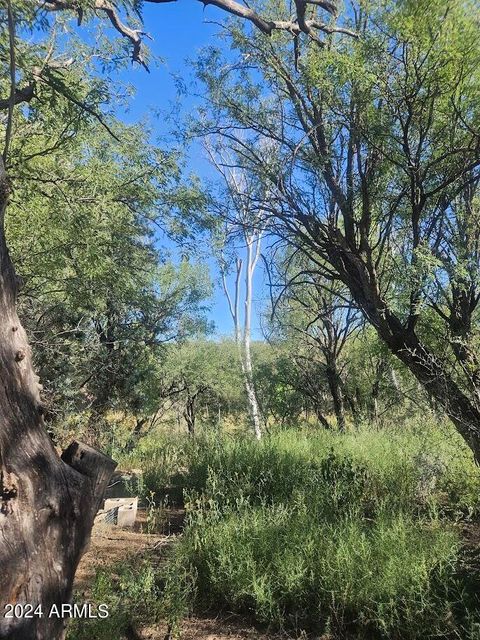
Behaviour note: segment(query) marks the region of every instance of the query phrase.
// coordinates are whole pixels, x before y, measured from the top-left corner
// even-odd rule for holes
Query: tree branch
[[[35,83],[31,81],[28,85],[23,88],[19,89],[15,89],[13,99],[14,106],[23,103],[27,103],[31,101],[34,96]],[[9,109],[12,101],[11,95],[9,98],[4,99],[0,99],[0,110],[4,110]]]
[[[338,14],[336,2],[326,0],[299,0],[297,7],[302,5],[302,11],[297,11],[296,19],[284,20],[271,20],[260,15],[245,4],[232,0],[198,0],[205,6],[212,5],[228,13],[250,22],[264,34],[271,35],[273,31],[278,30],[288,31],[295,36],[303,32],[320,44],[323,44],[316,35],[316,30],[326,34],[341,33],[354,37],[358,37],[357,33],[349,29],[327,24],[314,19],[304,20],[305,7],[308,3],[334,16]],[[143,53],[142,39],[149,36],[143,31],[131,27],[123,22],[115,5],[107,0],[93,0],[91,7],[95,11],[101,11],[106,15],[114,29],[131,42],[132,46],[132,61],[140,64],[148,71]],[[80,23],[83,17],[83,9],[76,0],[39,0],[40,7],[51,12],[68,10],[76,12]],[[176,0],[145,0],[152,4],[161,4]]]
[[[11,140],[16,89],[16,72],[15,49],[15,25],[12,7],[11,0],[7,0],[7,17],[9,37],[9,52],[10,90],[10,94],[8,102],[8,113],[4,147],[3,154],[3,158],[4,164],[6,164]]]

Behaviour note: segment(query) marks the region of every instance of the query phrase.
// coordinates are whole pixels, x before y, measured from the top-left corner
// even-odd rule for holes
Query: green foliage
[[[410,327],[475,406],[471,381],[477,376],[479,256],[476,240],[479,231],[478,166],[478,128],[474,127],[480,112],[480,49],[478,35],[478,4],[472,0],[448,2],[363,0],[341,8],[337,24],[355,30],[357,37],[342,32],[326,37],[322,47],[312,39],[275,33],[268,39],[237,22],[227,31],[228,56],[218,47],[206,48],[197,63],[197,75],[210,96],[209,108],[204,108],[193,128],[197,134],[214,129],[237,153],[235,164],[248,173],[271,194],[274,231],[294,251],[315,259],[308,276],[321,274],[336,285],[340,281],[347,285],[360,307],[378,293],[377,308],[385,306],[395,315],[399,326]],[[349,272],[338,258],[341,247],[347,245],[366,268],[361,296],[355,270]],[[284,2],[266,2],[261,9],[279,16],[288,8]],[[266,149],[275,151],[275,162],[267,161]],[[315,305],[307,305],[306,312],[314,315]],[[279,242],[272,252],[277,257]]]
[[[176,379],[195,390],[205,387],[211,393],[228,398],[233,402],[238,402],[242,395],[242,380],[240,374],[236,346],[233,341],[224,340],[220,341],[201,340],[191,341],[172,347],[165,363],[165,375],[174,380]]]
[[[346,519],[327,525],[306,508],[301,513],[285,504],[230,512],[220,519],[206,512],[192,522],[180,547],[187,567],[191,562],[197,573],[202,605],[208,607],[221,605],[252,614],[260,621],[280,627],[313,627],[318,632],[330,630],[337,634],[356,629],[361,637],[421,638],[428,628],[432,637],[444,634],[444,622],[451,610],[451,603],[445,600],[443,589],[453,585],[457,546],[456,534],[437,525],[423,524],[400,515],[394,518],[380,518],[370,525]]]
[[[244,388],[236,346],[233,341],[224,340],[220,341],[196,339],[169,346],[162,369],[162,387],[168,390],[168,395],[193,425],[199,416],[205,426],[221,428],[224,415],[236,416],[245,410]]]
[[[156,432],[141,439],[134,451],[122,461],[123,466],[129,466],[141,468],[143,472],[142,497],[152,496],[156,502],[162,501],[165,497],[173,503],[180,503],[183,498],[183,486],[178,486],[179,470],[183,468],[188,450],[197,445],[179,435],[163,434]]]
[[[165,343],[207,330],[205,299],[212,293],[207,269],[196,261],[194,253],[175,252],[177,240],[202,231],[194,222],[205,201],[196,180],[183,178],[182,159],[174,149],[161,148],[153,142],[153,126],[149,123],[125,125],[115,116],[132,91],[109,75],[127,62],[122,38],[120,47],[104,38],[101,25],[90,42],[83,42],[72,18],[82,19],[85,24],[96,15],[89,0],[76,4],[73,12],[50,12],[22,0],[12,0],[15,28],[16,90],[26,97],[14,110],[12,136],[6,165],[12,189],[6,220],[7,241],[22,284],[18,310],[32,341],[36,368],[44,386],[44,414],[59,441],[73,429],[81,437],[113,452],[118,443],[109,411],[132,412],[140,420],[157,410],[161,383],[160,369]],[[0,14],[0,98],[5,102],[9,95],[9,41],[5,10]],[[133,7],[127,3],[116,6],[120,12]]]
[[[9,169],[14,189],[6,218],[6,232],[12,256],[23,284],[19,305],[20,314],[32,339],[36,365],[45,388],[47,418],[62,423],[69,417],[90,410],[93,418],[86,421],[86,438],[104,447],[109,443],[100,439],[106,412],[113,409],[145,414],[156,410],[160,384],[159,369],[166,342],[207,330],[204,301],[211,293],[208,271],[191,257],[171,256],[172,239],[180,235],[176,219],[202,207],[203,198],[196,185],[183,181],[179,155],[174,151],[161,149],[150,141],[151,131],[147,125],[125,125],[104,113],[100,120],[90,113],[66,96],[64,89],[47,98],[41,92],[17,113]],[[94,94],[99,80],[86,61],[82,68],[66,66],[57,72],[76,91]],[[108,91],[96,99],[95,110],[115,99]]]
[[[270,39],[232,25],[228,56],[209,48],[196,66],[214,107],[202,113],[194,134],[217,128],[231,136],[241,131],[235,155],[254,187],[253,198],[269,193],[274,234],[301,250],[298,229],[328,282],[348,275],[332,248],[348,225],[335,191],[344,191],[351,207],[354,259],[367,261],[373,302],[397,314],[399,328],[410,315],[416,332],[447,366],[463,392],[479,372],[473,349],[478,345],[478,196],[464,187],[477,188],[480,50],[474,0],[445,2],[368,0],[343,19],[360,31],[359,37],[328,36],[323,48],[306,38],[274,33]],[[154,622],[163,614],[177,632],[180,619],[193,608],[223,607],[253,614],[257,620],[271,625],[369,639],[478,638],[478,578],[463,566],[459,524],[480,515],[478,472],[464,443],[446,427],[423,422],[377,432],[366,428],[344,434],[309,429],[274,432],[260,443],[211,431],[194,441],[148,435],[125,460],[144,468],[142,492],[149,502],[149,527],[157,526],[158,506],[184,502],[188,525],[166,570],[155,568],[152,560],[98,573],[91,599],[111,605],[108,620],[71,626],[71,640],[112,638],[128,632],[131,622]],[[157,411],[166,398],[174,398],[192,426],[197,413],[205,424],[220,426],[220,415],[240,416],[246,404],[234,345],[185,339],[206,330],[203,302],[211,290],[206,274],[189,256],[174,260],[160,245],[168,238],[192,239],[212,220],[201,216],[206,201],[195,181],[184,182],[179,154],[156,147],[146,126],[123,126],[111,113],[128,89],[116,94],[107,72],[126,61],[126,49],[100,40],[101,59],[68,31],[71,16],[58,19],[59,38],[50,19],[20,0],[13,3],[17,28],[16,46],[18,87],[36,86],[28,102],[15,110],[8,166],[13,195],[6,222],[9,245],[24,282],[19,308],[34,342],[37,364],[49,398],[62,401],[57,416],[75,431],[97,429],[91,438],[114,451],[129,447],[128,421],[111,410],[139,418]],[[323,411],[322,363],[303,351],[305,363],[291,367],[296,344],[288,331],[274,349],[257,344],[255,374],[264,413],[286,424],[311,407]],[[388,357],[368,331],[343,345],[344,389],[366,406]],[[314,281],[286,311],[287,320],[316,339],[318,309],[309,296],[322,282]],[[9,96],[9,41],[3,13],[0,17],[0,98]],[[118,2],[119,12],[140,23],[142,2]],[[88,21],[95,13],[89,0],[76,3],[77,16]],[[468,304],[466,323],[460,316],[462,300]],[[285,9],[284,3],[271,2],[266,10]],[[411,203],[423,205],[416,221]],[[307,391],[307,373],[315,384]]]
[[[455,522],[479,513],[480,480],[468,449],[450,428],[431,424],[428,429],[412,425],[386,431],[363,430],[350,434],[308,430],[284,430],[266,437],[260,443],[241,437],[212,436],[194,439],[143,441],[134,462],[144,464],[147,489],[159,492],[167,485],[172,496],[184,490],[188,524],[169,561],[169,579],[163,595],[171,612],[172,624],[178,625],[181,615],[192,607],[203,610],[220,607],[254,615],[257,620],[278,628],[313,629],[342,638],[346,632],[361,638],[417,639],[424,637],[468,637],[467,628],[475,629],[476,588],[460,573],[460,540]],[[181,587],[173,576],[181,576]]]
[[[264,416],[272,419],[276,425],[290,425],[295,424],[299,421],[302,411],[310,405],[308,393],[310,390],[305,383],[305,379],[293,356],[293,352],[298,356],[298,345],[284,341],[266,344],[257,343],[253,345],[254,375],[258,399]],[[319,392],[320,380],[319,384],[315,386],[314,392],[318,401],[322,400]]]
[[[98,606],[99,602],[108,606],[109,617],[87,620],[77,619],[72,621],[67,634],[68,640],[111,640],[115,638],[128,637],[128,630],[140,624],[156,623],[162,612],[160,604],[161,586],[158,581],[155,569],[146,558],[140,562],[136,561],[115,566],[112,571],[98,570],[91,590],[90,601]]]
[[[426,433],[413,431],[406,427],[396,431],[392,427],[387,431],[362,430],[357,433],[339,434],[321,430],[311,431],[286,430],[267,437],[259,444],[242,438],[210,438],[189,444],[181,454],[187,470],[181,481],[194,501],[196,493],[213,500],[220,509],[234,506],[238,500],[255,506],[271,503],[288,503],[293,497],[323,518],[336,517],[338,512],[370,517],[378,513],[399,511],[410,514],[443,512],[469,515],[480,508],[478,497],[480,486],[475,466],[467,449],[456,434],[446,427],[428,429]]]

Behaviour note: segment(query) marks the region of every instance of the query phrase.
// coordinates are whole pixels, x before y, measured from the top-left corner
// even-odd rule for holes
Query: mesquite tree
[[[473,0],[400,2],[352,2],[342,21],[336,23],[334,2],[296,0],[294,18],[288,6],[260,14],[235,0],[203,0],[256,25],[258,36],[236,30],[233,37],[242,54],[236,70],[245,71],[235,91],[223,91],[223,107],[231,120],[256,134],[249,140],[239,140],[247,168],[267,184],[271,201],[270,212],[279,232],[294,244],[299,237],[309,255],[327,265],[326,274],[340,279],[383,341],[446,411],[479,460],[480,440],[479,366],[476,358],[479,254],[478,248],[479,68],[478,8]],[[76,445],[60,460],[44,429],[37,380],[33,372],[27,340],[15,311],[17,281],[8,253],[2,224],[0,231],[0,360],[2,367],[0,410],[0,526],[2,532],[0,602],[52,603],[68,600],[75,569],[85,543],[102,490],[113,464],[98,453]],[[0,108],[7,110],[5,156],[7,160],[15,105],[34,100],[37,87],[61,82],[53,72],[53,63],[32,67],[26,75],[16,74],[14,22],[16,8],[31,14],[64,11],[75,13],[80,23],[91,15],[102,15],[118,33],[132,42],[132,59],[144,63],[141,25],[136,27],[122,9],[139,14],[142,2],[111,3],[107,0],[16,2],[5,0],[1,26],[8,34],[10,92],[0,98]],[[63,637],[63,623],[53,617],[0,620],[0,637],[24,639]],[[260,135],[280,146],[278,166],[265,165],[257,144]],[[253,85],[262,75],[270,95],[254,90],[238,103],[252,67],[256,66]],[[2,163],[0,174],[0,212],[3,219],[10,186]],[[217,100],[233,75],[220,74],[211,85]],[[304,198],[305,179],[316,183],[316,198]]]
[[[0,413],[0,562],[2,569],[0,576],[0,637],[25,640],[54,639],[63,637],[65,621],[48,615],[52,604],[69,603],[75,570],[88,541],[91,527],[108,481],[115,466],[113,461],[90,447],[74,442],[60,457],[46,431],[43,418],[44,410],[39,381],[33,370],[30,349],[26,334],[17,316],[16,305],[19,282],[10,258],[5,237],[5,214],[12,187],[6,169],[12,167],[11,155],[14,126],[14,106],[20,101],[33,100],[35,82],[55,82],[68,64],[46,58],[38,67],[33,54],[15,41],[15,11],[9,3],[6,13],[1,16],[2,30],[7,24],[7,38],[3,29],[0,35],[1,49],[8,52],[7,65],[10,71],[10,95],[0,101],[0,107],[6,115],[3,151],[0,161],[0,353],[1,370]],[[6,617],[6,603],[43,607],[31,619],[23,616]],[[20,49],[20,64],[33,64],[28,79],[17,66],[16,49]],[[27,82],[20,91],[16,84],[18,76]],[[70,111],[71,124],[77,117]]]
[[[297,367],[306,373],[313,368],[317,378],[317,395],[320,396],[320,389],[325,385],[328,389],[337,425],[340,431],[345,431],[347,403],[356,414],[355,399],[346,392],[343,377],[346,364],[343,357],[347,341],[359,327],[360,323],[359,313],[352,303],[344,286],[337,282],[333,284],[324,278],[315,265],[309,264],[299,252],[290,252],[275,264],[276,282],[272,284],[272,289],[278,291],[277,296],[272,295],[272,325],[275,333],[292,341],[297,345],[297,353],[292,356]],[[329,424],[323,417],[326,408],[322,407],[317,414],[324,427],[329,428]],[[311,385],[310,376],[305,375],[306,387]],[[275,270],[269,269],[270,275]]]
[[[4,0],[0,13],[0,41],[4,74],[1,80],[0,108],[3,112],[4,148],[0,168],[0,359],[1,366],[0,405],[0,525],[2,543],[0,547],[0,637],[12,640],[55,640],[64,636],[64,621],[48,615],[49,605],[69,602],[76,567],[87,542],[95,514],[114,465],[112,461],[93,449],[74,443],[60,459],[45,429],[39,384],[33,370],[28,342],[16,312],[18,281],[10,259],[5,238],[4,217],[10,193],[9,170],[9,152],[17,106],[31,103],[36,108],[42,108],[37,96],[45,91],[65,95],[69,104],[97,120],[110,132],[109,126],[92,103],[91,95],[79,97],[66,80],[69,68],[75,63],[74,59],[63,59],[59,66],[54,46],[46,46],[43,59],[30,55],[37,44],[37,38],[29,38],[21,46],[16,34],[35,27],[47,28],[53,25],[49,15],[61,12],[71,13],[80,24],[91,17],[103,16],[117,32],[131,43],[133,60],[145,65],[142,43],[143,29],[129,25],[129,14],[140,15],[141,2],[111,3],[107,0],[88,0],[80,2],[68,0]],[[318,33],[329,33],[337,29],[314,17],[306,19],[305,4],[299,5],[297,18],[265,19],[246,6],[231,0],[212,0],[211,4],[250,21],[263,33],[270,34],[276,30],[307,34],[313,40],[319,41]],[[4,604],[9,603],[43,605],[44,615],[27,618],[3,618]],[[334,3],[311,1],[315,12],[335,13]],[[101,103],[102,89],[99,83],[94,92]]]
[[[340,280],[388,349],[408,368],[431,397],[443,408],[480,462],[479,362],[476,353],[479,335],[478,308],[480,299],[479,204],[480,159],[480,40],[478,36],[478,8],[474,2],[379,2],[353,2],[345,20],[358,37],[337,34],[322,48],[305,38],[294,43],[280,35],[274,39],[252,38],[240,27],[231,29],[231,42],[239,54],[227,75],[219,52],[207,52],[197,67],[211,98],[210,123],[203,116],[201,126],[235,141],[243,165],[270,189],[270,223],[274,232],[307,254],[327,278]],[[279,149],[277,165],[266,163],[259,142],[273,140]]]
[[[60,459],[44,427],[39,382],[33,371],[28,341],[16,312],[17,279],[8,254],[3,231],[3,222],[9,189],[2,159],[0,165],[0,266],[2,275],[0,294],[1,331],[0,350],[1,373],[0,422],[0,527],[2,531],[0,593],[2,612],[0,619],[0,637],[25,640],[46,640],[63,636],[64,620],[48,617],[49,608],[55,603],[69,602],[74,574],[88,537],[106,485],[116,464],[96,450],[74,443]],[[42,605],[43,615],[30,619],[4,617],[6,603]]]

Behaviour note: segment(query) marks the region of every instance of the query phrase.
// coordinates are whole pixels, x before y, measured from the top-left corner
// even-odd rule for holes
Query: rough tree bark
[[[4,163],[0,160],[0,468],[0,638],[7,640],[58,640],[64,637],[65,620],[47,616],[51,606],[69,602],[76,567],[89,539],[90,530],[106,485],[116,465],[113,461],[92,448],[76,443],[70,446],[60,459],[44,427],[39,382],[33,370],[29,344],[16,312],[17,278],[7,250],[3,224],[9,189]],[[5,607],[8,603],[42,605],[43,615],[30,618],[5,618]]]
[[[444,410],[472,451],[477,464],[480,464],[480,411],[471,399],[466,395],[446,369],[443,362],[436,358],[422,342],[413,328],[406,325],[394,314],[380,294],[377,284],[363,261],[348,245],[341,232],[337,231],[328,248],[329,261],[337,270],[342,280],[348,287],[354,300],[377,332],[392,354],[405,364],[429,395],[435,399]]]
[[[328,385],[333,402],[333,406],[337,422],[337,425],[340,431],[344,432],[346,427],[345,416],[345,408],[343,395],[341,387],[341,381],[340,376],[337,370],[336,362],[333,358],[330,362],[327,361],[326,374]]]

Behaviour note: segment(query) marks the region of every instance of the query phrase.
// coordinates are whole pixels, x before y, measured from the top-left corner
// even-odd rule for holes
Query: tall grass
[[[173,625],[190,608],[239,610],[274,628],[309,629],[339,637],[415,640],[422,638],[476,638],[479,580],[468,585],[458,568],[461,548],[459,521],[478,516],[480,504],[480,477],[469,452],[454,432],[441,425],[413,426],[385,431],[366,429],[350,434],[295,429],[274,433],[258,443],[248,439],[218,435],[195,440],[144,440],[131,461],[145,469],[145,491],[182,496],[187,512],[187,527],[173,554],[163,592],[164,610]]]
[[[453,583],[458,543],[456,533],[435,523],[415,522],[405,516],[381,517],[370,524],[347,518],[325,524],[306,511],[294,512],[287,506],[269,506],[228,513],[218,518],[208,514],[197,515],[177,551],[177,564],[194,568],[199,591],[198,602],[206,609],[216,609],[220,606],[252,614],[259,621],[279,627],[314,629],[318,632],[334,632],[336,637],[355,632],[361,637],[405,638],[422,638],[427,628],[431,637],[440,637],[446,630],[452,610],[444,589]]]
[[[186,491],[208,495],[218,503],[247,499],[250,503],[291,501],[296,492],[309,497],[309,502],[341,501],[342,486],[346,491],[345,500],[349,500],[352,508],[365,510],[390,508],[409,512],[429,509],[438,510],[460,517],[477,512],[480,507],[480,475],[464,442],[452,429],[442,425],[424,425],[424,429],[407,428],[378,431],[367,429],[358,432],[343,434],[321,430],[287,430],[265,437],[260,443],[244,438],[214,435],[193,440],[179,437],[157,436],[144,439],[127,463],[144,469],[144,491],[164,494],[169,489],[173,500]],[[331,494],[332,485],[336,493]]]
[[[132,629],[145,625],[155,624],[164,611],[162,607],[162,598],[160,577],[152,564],[146,559],[134,561],[130,559],[126,563],[105,569],[98,570],[91,590],[89,601],[97,605],[102,604],[107,605],[109,614],[107,618],[73,619],[68,629],[67,640],[122,640],[126,638],[137,637],[133,634]]]

